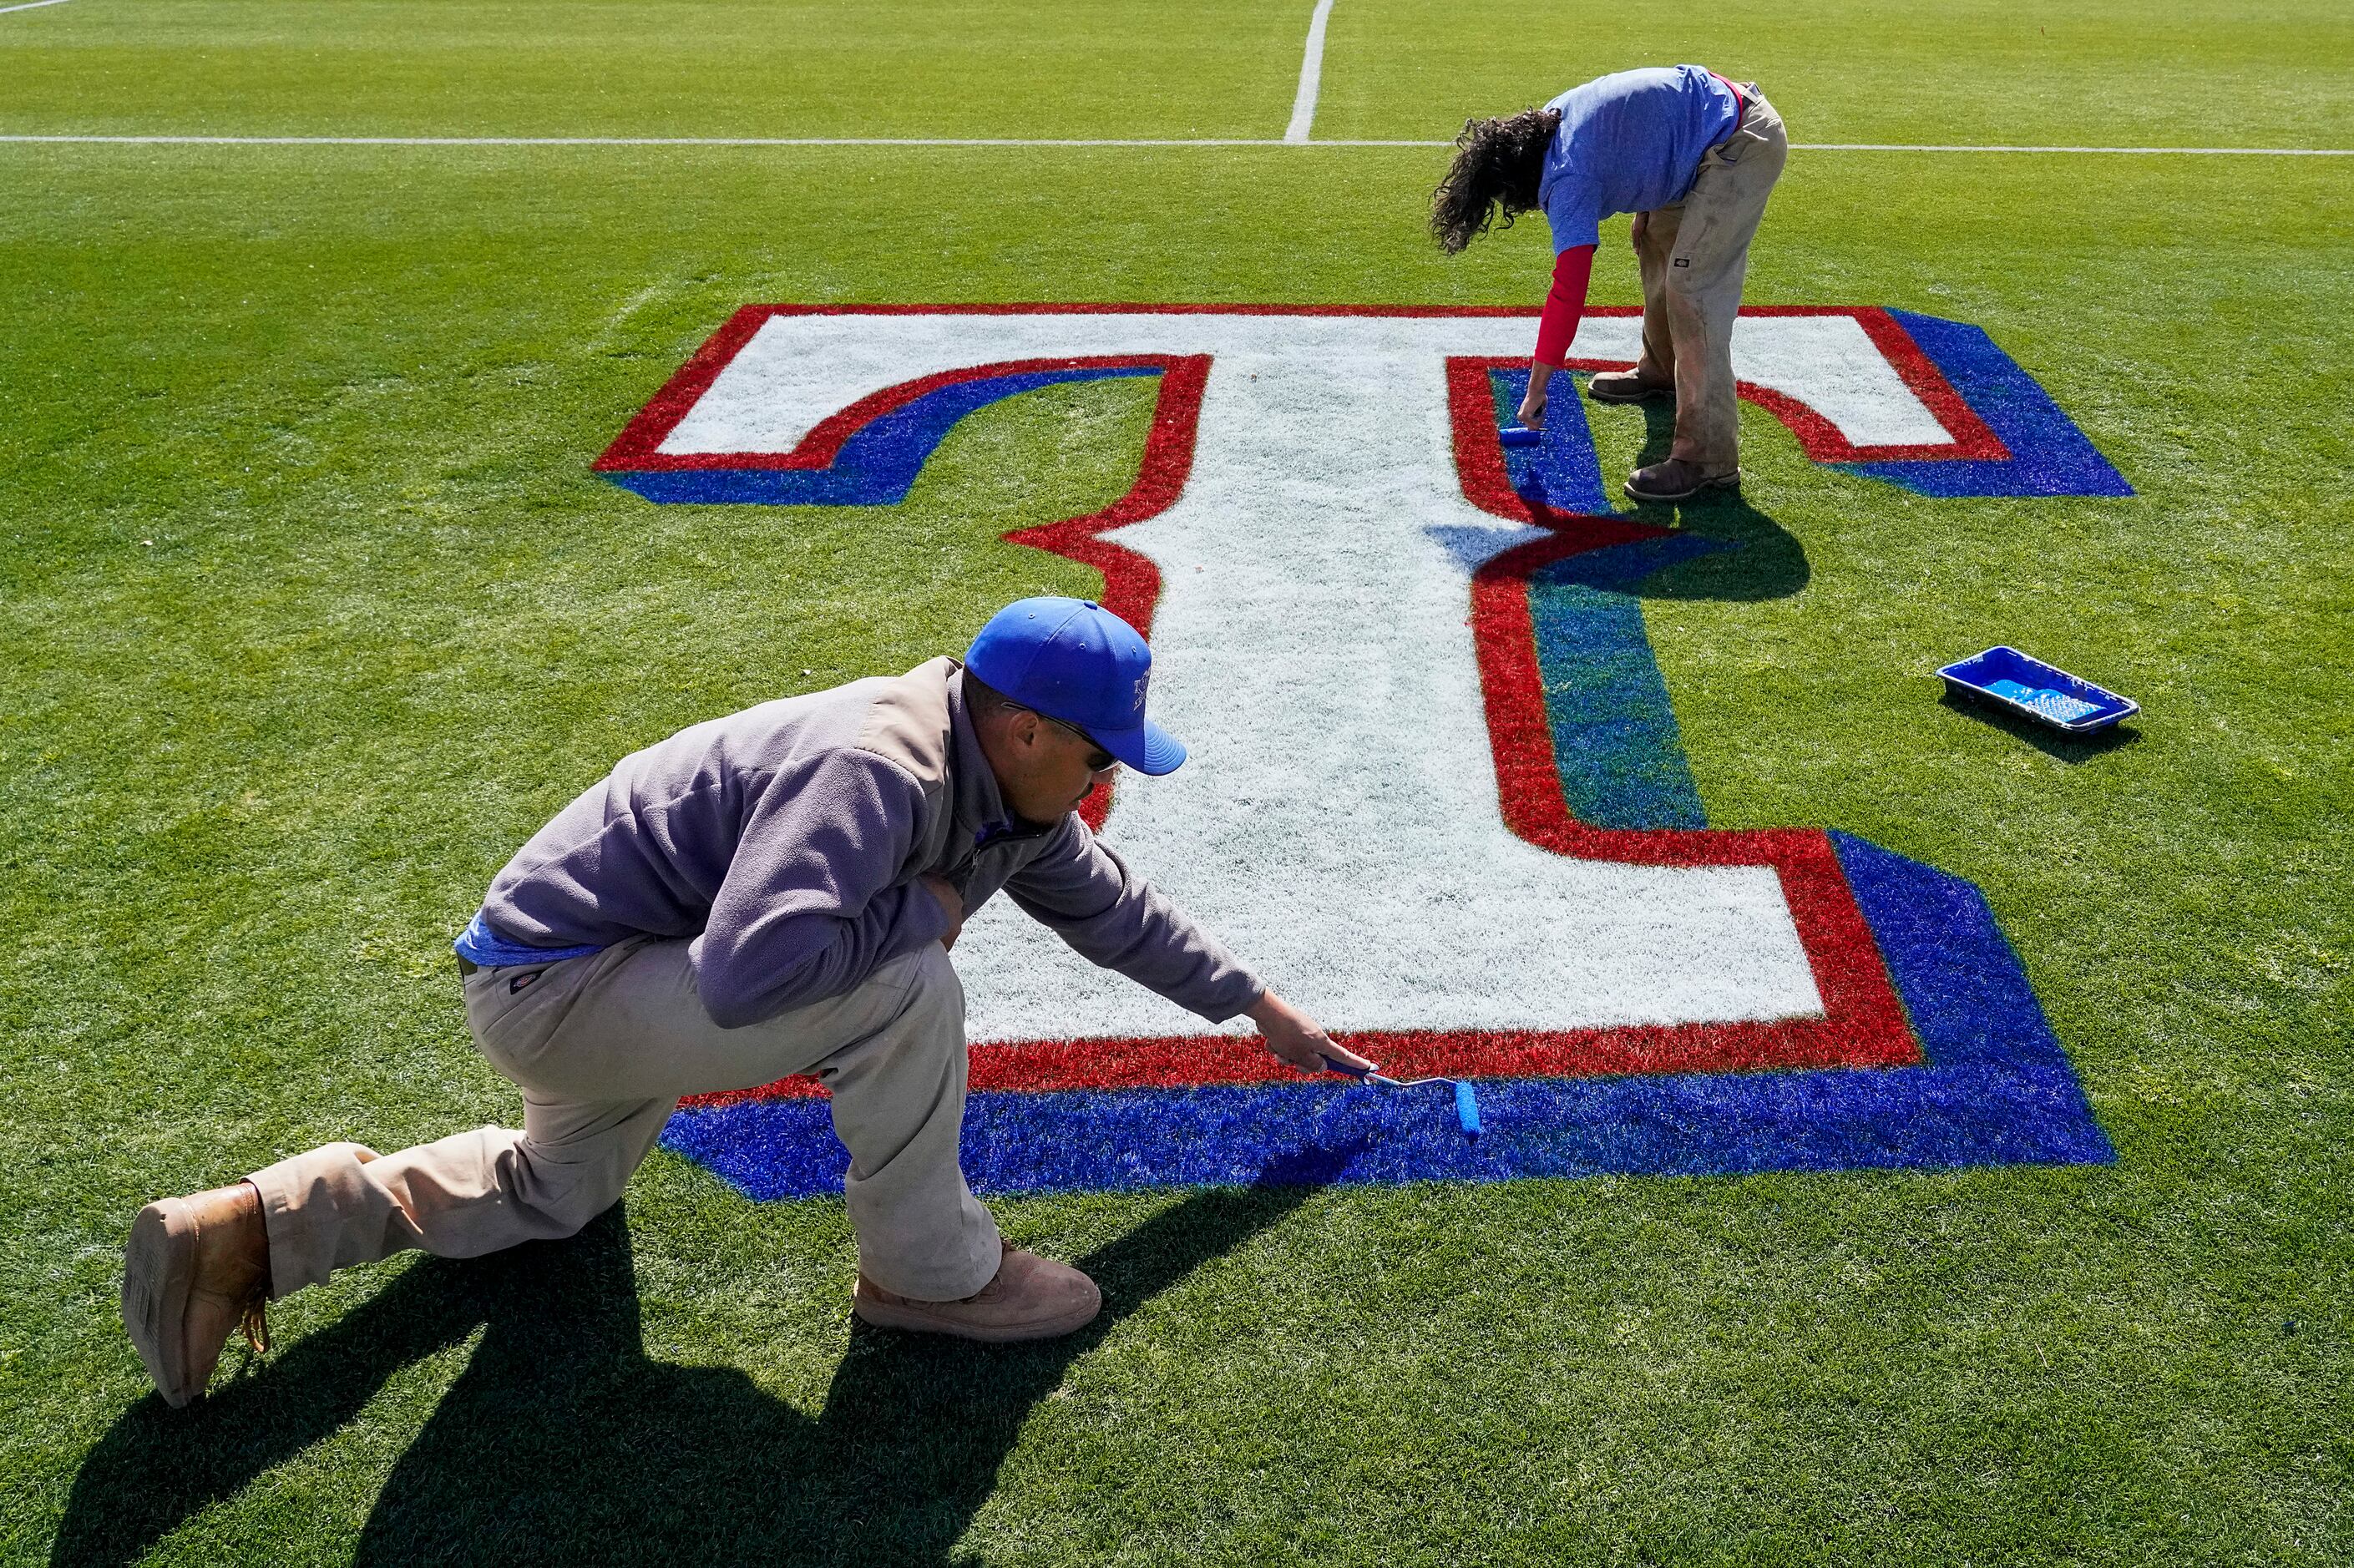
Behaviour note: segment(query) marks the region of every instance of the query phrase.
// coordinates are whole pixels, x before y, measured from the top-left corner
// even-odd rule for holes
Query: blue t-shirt
[[[1547,153],[1538,198],[1551,224],[1556,253],[1597,243],[1600,219],[1617,214],[1654,210],[1678,201],[1689,192],[1706,150],[1731,134],[1739,121],[1739,102],[1727,86],[1703,67],[1684,65],[1628,70],[1603,77],[1564,92],[1545,107],[1561,111],[1561,122]]]

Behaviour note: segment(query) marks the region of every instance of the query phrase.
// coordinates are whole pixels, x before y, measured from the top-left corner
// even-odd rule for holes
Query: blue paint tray
[[[1999,645],[1962,661],[1941,667],[1937,672],[1951,693],[1989,702],[2062,732],[2081,735],[2103,730],[2140,711],[2137,704],[2007,646]]]

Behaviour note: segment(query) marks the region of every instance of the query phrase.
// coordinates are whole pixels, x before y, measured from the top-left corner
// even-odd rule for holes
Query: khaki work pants
[[[324,1279],[333,1269],[418,1247],[443,1256],[474,1256],[531,1239],[567,1237],[615,1202],[683,1095],[755,1086],[790,1074],[812,1072],[831,1089],[832,1126],[852,1157],[844,1190],[864,1275],[883,1287],[917,1299],[960,1299],[987,1285],[1001,1261],[997,1228],[964,1183],[957,1153],[968,1076],[962,990],[947,953],[938,943],[886,964],[854,991],[741,1029],[715,1025],[700,1001],[685,941],[638,939],[540,969],[482,969],[463,980],[467,1018],[479,1051],[524,1092],[524,1128],[485,1127],[384,1156],[355,1143],[333,1143],[257,1171],[250,1178],[262,1196],[276,1297]]]
[[[1641,215],[1636,238],[1644,300],[1642,353],[1637,373],[1650,382],[1676,384],[1676,436],[1670,453],[1713,475],[1738,467],[1738,404],[1730,351],[1750,245],[1788,153],[1784,122],[1752,84],[1744,84],[1745,111],[1734,133],[1705,153],[1695,183],[1682,201]]]

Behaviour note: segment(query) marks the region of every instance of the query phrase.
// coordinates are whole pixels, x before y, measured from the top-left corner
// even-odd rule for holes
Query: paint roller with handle
[[[1437,1075],[1401,1081],[1382,1073],[1376,1068],[1348,1064],[1327,1057],[1325,1061],[1329,1070],[1372,1083],[1395,1088],[1413,1088],[1430,1084],[1448,1084],[1453,1087],[1458,1120],[1466,1137],[1478,1138],[1483,1132],[1475,1088],[1469,1081]]]

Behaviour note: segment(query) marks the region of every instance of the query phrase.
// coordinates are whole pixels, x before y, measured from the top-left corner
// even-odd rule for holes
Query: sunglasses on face
[[[1118,759],[1098,745],[1083,730],[1075,726],[1042,713],[1039,716],[1076,736],[1093,748],[1085,762],[1090,774],[1108,772],[1119,766]]]

